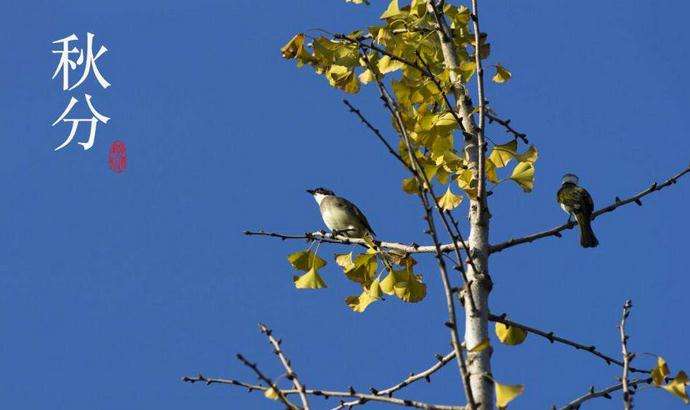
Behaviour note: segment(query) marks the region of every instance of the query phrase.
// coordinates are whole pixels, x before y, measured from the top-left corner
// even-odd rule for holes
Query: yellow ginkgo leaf
[[[499,409],[504,408],[513,400],[524,392],[524,385],[504,385],[494,381],[495,390],[496,398],[496,404]]]
[[[331,86],[338,88],[348,93],[357,93],[359,90],[359,81],[353,70],[345,66],[333,64],[326,73],[326,76]]]
[[[326,261],[318,256],[310,250],[305,250],[292,253],[288,257],[288,261],[294,268],[305,272],[309,270],[313,267],[318,270],[319,269],[326,265]]]
[[[380,284],[381,291],[389,295],[394,295],[405,302],[414,303],[421,301],[426,295],[426,285],[424,284],[420,275],[416,275],[408,269],[403,270],[394,270],[387,275],[387,277],[382,280]]]
[[[513,170],[510,179],[511,179],[520,185],[524,192],[531,192],[533,188],[534,184],[534,174],[535,172],[533,163],[528,162],[519,162]]]
[[[528,333],[524,330],[513,326],[507,326],[504,324],[496,321],[495,326],[495,331],[498,338],[502,343],[510,345],[516,345],[521,344],[525,339]]]
[[[409,194],[416,194],[420,192],[420,189],[419,184],[416,178],[414,177],[411,177],[403,179],[402,186],[403,191]]]
[[[515,157],[517,149],[517,140],[513,140],[508,143],[494,146],[490,155],[489,158],[498,169],[504,167]]]
[[[668,366],[664,358],[659,356],[657,359],[657,365],[652,370],[651,377],[652,375],[653,382],[657,387],[663,384],[666,376],[670,373]]]
[[[280,49],[283,58],[287,59],[291,59],[297,56],[298,52],[303,47],[304,35],[305,34],[299,33],[292,38],[287,44]]]
[[[507,82],[512,76],[512,74],[500,64],[499,64],[495,66],[496,70],[496,74],[492,77],[492,81],[493,81],[500,84]]]
[[[667,384],[661,387],[670,393],[682,399],[685,404],[689,404],[690,400],[686,392],[686,387],[688,384],[688,377],[684,371],[679,371],[675,378]]]
[[[347,254],[336,254],[335,257],[336,264],[337,264],[346,270],[351,268],[355,266],[352,260],[352,254],[351,252]]]
[[[364,84],[368,84],[370,82],[375,80],[375,76],[373,72],[369,69],[366,70],[360,74],[358,76],[359,81]]]
[[[456,181],[461,189],[466,192],[471,199],[476,199],[477,195],[477,182],[471,169],[463,169],[462,171],[458,172],[457,176]]]
[[[392,0],[389,4],[388,8],[386,10],[380,17],[380,19],[385,19],[394,17],[398,16],[402,13],[399,7],[398,0]]]
[[[472,348],[468,348],[468,351],[472,353],[478,353],[483,351],[490,347],[490,342],[488,338],[486,338],[480,342]]]
[[[374,277],[378,268],[376,253],[363,253],[356,256],[351,266],[344,269],[345,275],[351,280],[363,285],[369,285],[374,279]]]
[[[388,55],[384,55],[381,59],[378,60],[377,65],[378,71],[382,74],[386,74],[394,71],[399,70],[405,67],[405,64],[395,59],[390,58]]]
[[[274,400],[278,400],[279,398],[278,392],[273,388],[271,387],[264,392],[264,396],[269,399]]]
[[[533,164],[535,163],[538,158],[538,152],[536,148],[532,145],[528,148],[528,150],[521,154],[516,154],[515,157],[519,162],[529,162]]]
[[[293,279],[296,288],[301,289],[318,289],[327,287],[326,283],[318,273],[316,269],[312,268],[304,274],[300,276],[294,276]]]
[[[368,289],[364,288],[362,292],[359,296],[350,296],[346,298],[346,304],[354,311],[360,313],[364,312],[369,305],[375,301],[380,299],[381,291],[378,278],[372,282],[372,283]]]
[[[484,166],[485,173],[487,180],[491,182],[492,183],[496,184],[500,182],[497,175],[496,171],[496,167],[494,163],[488,158],[486,159],[485,160],[485,168]]]
[[[443,209],[449,211],[457,207],[462,201],[462,197],[455,195],[451,190],[449,186],[446,192],[438,200],[438,205]]]

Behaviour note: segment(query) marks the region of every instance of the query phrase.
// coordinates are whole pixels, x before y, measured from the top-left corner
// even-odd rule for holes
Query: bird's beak
[[[316,190],[313,190],[307,189],[306,192],[312,195],[314,195],[315,191]]]

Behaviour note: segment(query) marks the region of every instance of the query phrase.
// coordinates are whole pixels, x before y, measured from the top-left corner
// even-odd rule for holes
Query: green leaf
[[[318,289],[327,287],[326,283],[318,273],[316,269],[312,268],[304,274],[300,276],[294,276],[293,279],[296,288],[301,289]]]
[[[534,165],[530,162],[519,162],[513,170],[510,179],[511,179],[520,185],[524,192],[531,192],[533,188],[534,184]]]
[[[492,77],[492,81],[493,81],[500,84],[507,82],[512,76],[512,74],[500,64],[499,64],[495,66],[496,70],[496,74]]]
[[[326,261],[319,257],[313,252],[309,250],[304,250],[293,253],[288,256],[288,261],[294,268],[305,272],[313,268],[319,269],[326,265]]]

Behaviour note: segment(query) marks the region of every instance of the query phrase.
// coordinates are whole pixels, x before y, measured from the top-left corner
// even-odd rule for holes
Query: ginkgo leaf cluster
[[[478,45],[470,27],[470,11],[464,6],[457,7],[445,1],[442,9],[449,21],[458,64],[453,70],[446,67],[440,42],[434,32],[436,25],[435,17],[427,10],[427,0],[413,0],[406,4],[392,0],[380,16],[381,23],[360,31],[355,31],[346,36],[318,37],[307,43],[303,34],[296,35],[281,50],[283,57],[296,60],[299,66],[306,65],[312,66],[318,74],[323,75],[331,86],[349,93],[359,92],[361,85],[388,79],[406,133],[410,138],[414,154],[429,181],[447,184],[454,181],[462,192],[471,199],[477,198],[477,164],[471,164],[464,150],[461,126],[443,97],[452,89],[453,81],[469,82],[476,73],[475,52],[482,59],[488,59],[491,49],[486,33],[481,33]],[[519,154],[516,140],[496,146],[484,164],[488,181],[497,184],[505,180],[513,180],[527,193],[534,188],[535,163],[538,157],[536,148],[532,147]],[[505,83],[513,76],[502,64],[496,64],[493,82]],[[449,186],[443,199],[443,209],[453,209],[459,205],[458,198]],[[404,193],[419,193],[420,183],[413,178],[405,178],[402,186]],[[510,173],[501,179],[496,170],[506,167],[512,159],[516,162]],[[406,144],[401,141],[399,152],[403,160],[410,162]],[[391,117],[392,126],[398,133],[402,133],[397,119]],[[370,43],[375,49],[359,46]]]

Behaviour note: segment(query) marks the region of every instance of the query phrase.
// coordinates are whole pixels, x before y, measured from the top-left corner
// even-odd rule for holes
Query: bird
[[[335,234],[342,234],[348,237],[355,238],[363,238],[369,234],[373,239],[375,234],[366,217],[358,207],[346,199],[335,195],[334,191],[321,187],[314,189],[308,189],[307,192],[311,194],[319,206],[322,218],[326,226]]]
[[[591,222],[594,205],[593,200],[588,191],[578,185],[578,176],[568,173],[563,176],[561,186],[557,194],[557,201],[565,212],[569,214],[569,223],[571,216],[574,217],[580,228],[580,243],[583,248],[597,247],[599,243],[591,227]]]

